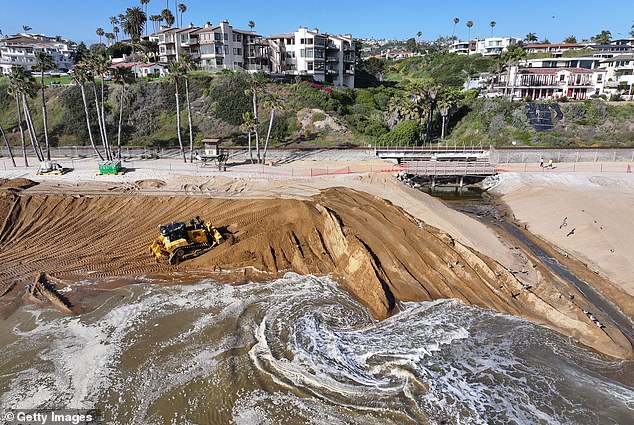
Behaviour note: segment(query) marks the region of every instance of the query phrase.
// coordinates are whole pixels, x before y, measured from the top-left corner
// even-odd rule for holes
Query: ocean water
[[[54,310],[25,306],[0,325],[0,405],[4,408],[101,408],[108,423],[117,424],[426,424],[634,424],[634,388],[605,378],[632,365],[603,357],[573,343],[567,338],[523,320],[447,300],[403,304],[403,310],[385,321],[374,321],[364,309],[329,279],[291,274],[271,283],[232,286],[207,280],[191,285],[142,282],[117,289],[99,298],[93,311],[70,318]]]

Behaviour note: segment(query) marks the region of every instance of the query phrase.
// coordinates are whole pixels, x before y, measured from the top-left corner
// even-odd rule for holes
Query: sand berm
[[[272,278],[290,271],[304,274],[331,275],[354,297],[366,306],[378,320],[397,312],[400,302],[455,298],[467,303],[527,318],[570,336],[603,353],[622,358],[632,358],[632,347],[618,329],[608,324],[602,331],[581,312],[586,305],[583,296],[554,277],[546,276],[535,286],[526,285],[500,263],[464,245],[445,233],[411,216],[390,202],[367,193],[346,188],[328,188],[307,199],[227,199],[176,196],[165,194],[141,195],[118,190],[111,194],[74,195],[27,190],[35,183],[22,179],[0,181],[0,294],[4,302],[19,303],[24,292],[24,285],[32,281],[34,273],[45,272],[64,279],[76,280],[173,273],[210,273],[229,270],[246,275]],[[168,220],[185,220],[199,216],[235,234],[234,243],[226,243],[201,256],[176,266],[156,263],[148,252],[148,246],[157,233],[157,226]],[[574,300],[569,299],[570,292],[576,294]]]

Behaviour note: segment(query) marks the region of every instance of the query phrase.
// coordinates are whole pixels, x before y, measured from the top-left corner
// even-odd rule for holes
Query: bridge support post
[[[462,188],[463,188],[464,184],[464,176],[460,176],[459,179],[459,187]]]
[[[431,188],[434,189],[436,185],[436,178],[437,177],[433,176],[431,178]]]

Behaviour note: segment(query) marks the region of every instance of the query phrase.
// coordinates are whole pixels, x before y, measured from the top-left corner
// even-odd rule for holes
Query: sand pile
[[[114,196],[20,195],[13,199],[12,214],[6,218],[0,233],[0,270],[1,294],[10,286],[29,282],[35,272],[45,272],[68,279],[157,274],[169,272],[212,272],[218,270],[259,270],[274,278],[288,271],[320,275],[331,274],[378,319],[385,318],[396,310],[400,301],[417,301],[444,298],[457,298],[467,303],[525,317],[577,338],[588,345],[609,354],[624,357],[631,357],[631,347],[616,328],[599,329],[582,314],[578,304],[584,301],[579,293],[573,304],[561,293],[575,290],[556,286],[559,281],[528,288],[497,262],[466,247],[444,233],[413,218],[387,201],[350,189],[328,189],[309,200],[277,199],[223,199],[120,195]],[[176,266],[157,264],[148,252],[148,247],[157,233],[157,226],[172,221],[184,221],[199,216],[234,234],[237,242],[224,244],[199,257]],[[245,271],[250,278],[254,273]]]

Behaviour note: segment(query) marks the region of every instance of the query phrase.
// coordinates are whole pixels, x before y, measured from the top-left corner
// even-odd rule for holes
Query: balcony
[[[327,57],[326,61],[330,63],[337,63],[339,62],[339,58],[335,56],[336,57]]]
[[[339,46],[338,46],[334,44],[328,44],[327,46],[326,44],[326,49],[329,50],[334,51],[338,51],[340,50]]]

